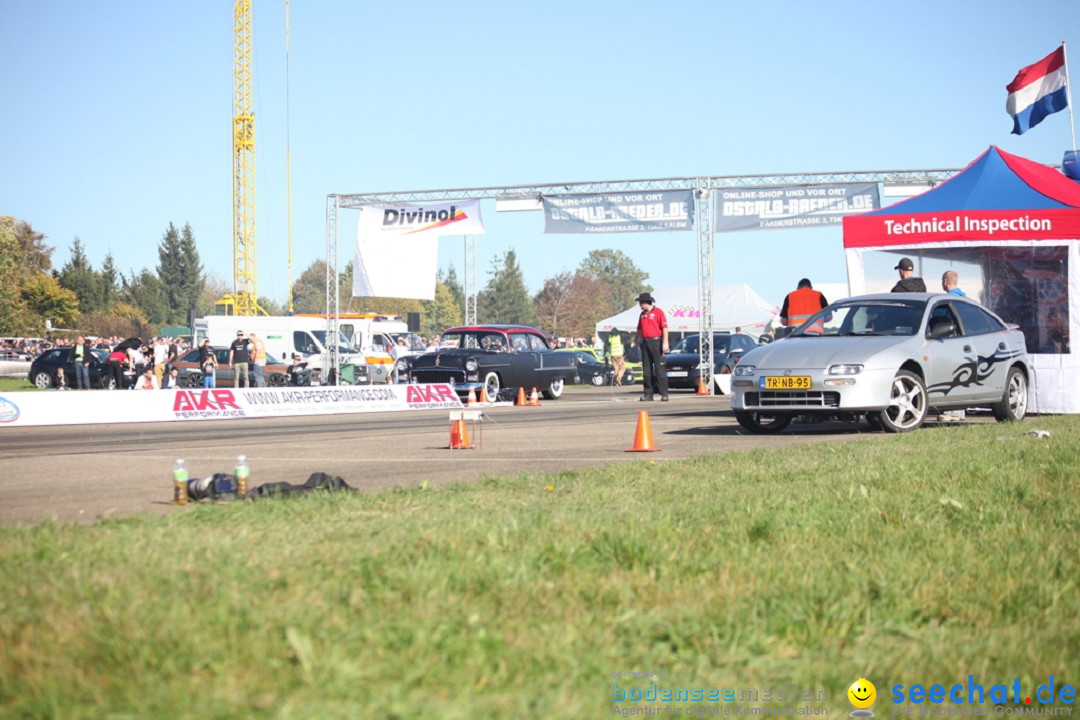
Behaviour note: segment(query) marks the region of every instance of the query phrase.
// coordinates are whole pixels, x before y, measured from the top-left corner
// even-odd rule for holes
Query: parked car
[[[624,366],[631,374],[631,381],[623,380],[624,384],[642,383],[643,373],[639,347],[634,347],[625,347],[624,362]],[[593,356],[597,363],[602,364],[609,361],[603,352],[590,347],[580,347],[578,348],[564,348],[568,350],[575,350],[587,353]]]
[[[696,389],[701,378],[700,357],[700,333],[687,336],[672,348],[665,358],[669,389]],[[712,336],[713,368],[714,375],[730,371],[744,353],[758,346],[751,336],[740,333],[714,332]]]
[[[45,351],[32,361],[28,373],[28,380],[38,388],[46,389],[57,385],[57,369],[63,368],[67,386],[75,389],[75,365],[71,358],[72,347],[59,347]],[[115,388],[115,379],[110,377],[106,364],[108,352],[92,348],[89,367],[90,387],[109,389]]]
[[[808,415],[852,419],[864,418],[874,427],[894,433],[919,428],[930,412],[990,406],[999,421],[1018,421],[1026,415],[1030,371],[1023,332],[972,300],[954,295],[905,293],[859,296],[834,303],[815,315],[783,341],[762,346],[747,353],[734,370],[731,407],[740,425],[754,433],[772,433],[785,429],[796,416]]]
[[[479,325],[449,329],[442,334],[439,347],[436,351],[399,359],[397,365],[399,376],[406,375],[406,381],[421,383],[451,383],[460,396],[467,396],[470,389],[478,393],[485,387],[489,397],[494,401],[502,391],[513,392],[518,388],[538,388],[548,400],[556,400],[562,395],[565,384],[578,382],[577,369],[569,354],[552,351],[544,334],[534,327],[519,325]]]
[[[598,360],[597,352],[579,348],[562,348],[554,352],[565,353],[572,357],[577,366],[577,372],[581,383],[596,386],[613,385],[614,371],[612,365],[604,361]],[[628,385],[633,383],[632,370],[624,367],[622,383]]]
[[[173,366],[179,370],[178,383],[182,386],[194,388],[202,387],[203,377],[199,362],[200,352],[198,348],[193,348],[181,357]],[[217,386],[234,386],[235,371],[232,365],[228,364],[229,347],[213,347],[217,364],[215,381]],[[267,352],[267,361],[264,371],[264,377],[268,386],[275,387],[288,385],[287,365],[271,354]],[[249,363],[249,379],[251,387],[255,386],[254,370]]]

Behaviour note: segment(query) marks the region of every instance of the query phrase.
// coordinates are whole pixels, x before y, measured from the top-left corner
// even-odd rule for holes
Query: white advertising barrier
[[[0,428],[26,426],[206,420],[442,409],[461,409],[462,404],[452,387],[446,384],[417,384],[411,385],[289,387],[249,389],[233,388],[136,391],[76,391],[24,392],[0,394]]]

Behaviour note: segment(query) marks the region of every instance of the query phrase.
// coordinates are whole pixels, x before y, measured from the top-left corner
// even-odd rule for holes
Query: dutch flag
[[[1041,60],[1020,70],[1014,79],[1006,88],[1009,93],[1006,106],[1007,111],[1014,119],[1013,134],[1019,135],[1039,124],[1046,116],[1064,109],[1068,106],[1067,74],[1065,64],[1064,45]]]

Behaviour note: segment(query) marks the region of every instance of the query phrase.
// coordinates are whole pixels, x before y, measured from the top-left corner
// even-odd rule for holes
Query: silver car
[[[990,406],[999,422],[1021,420],[1026,413],[1030,372],[1023,333],[969,298],[952,295],[915,293],[857,296],[829,305],[785,339],[747,352],[736,367],[732,381],[732,408],[741,427],[758,434],[783,431],[797,416],[810,415],[852,419],[865,418],[873,427],[899,433],[920,427],[931,409],[943,411]]]

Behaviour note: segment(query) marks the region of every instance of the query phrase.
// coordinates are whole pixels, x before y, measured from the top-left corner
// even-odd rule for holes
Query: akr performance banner
[[[752,230],[795,229],[840,224],[844,216],[863,213],[881,208],[878,183],[859,183],[857,184],[799,185],[750,188],[719,188],[716,192],[715,232],[728,232]]]
[[[672,190],[667,191],[606,193],[591,195],[542,196],[545,219],[545,234],[614,233],[691,230],[693,226],[693,190]]]

